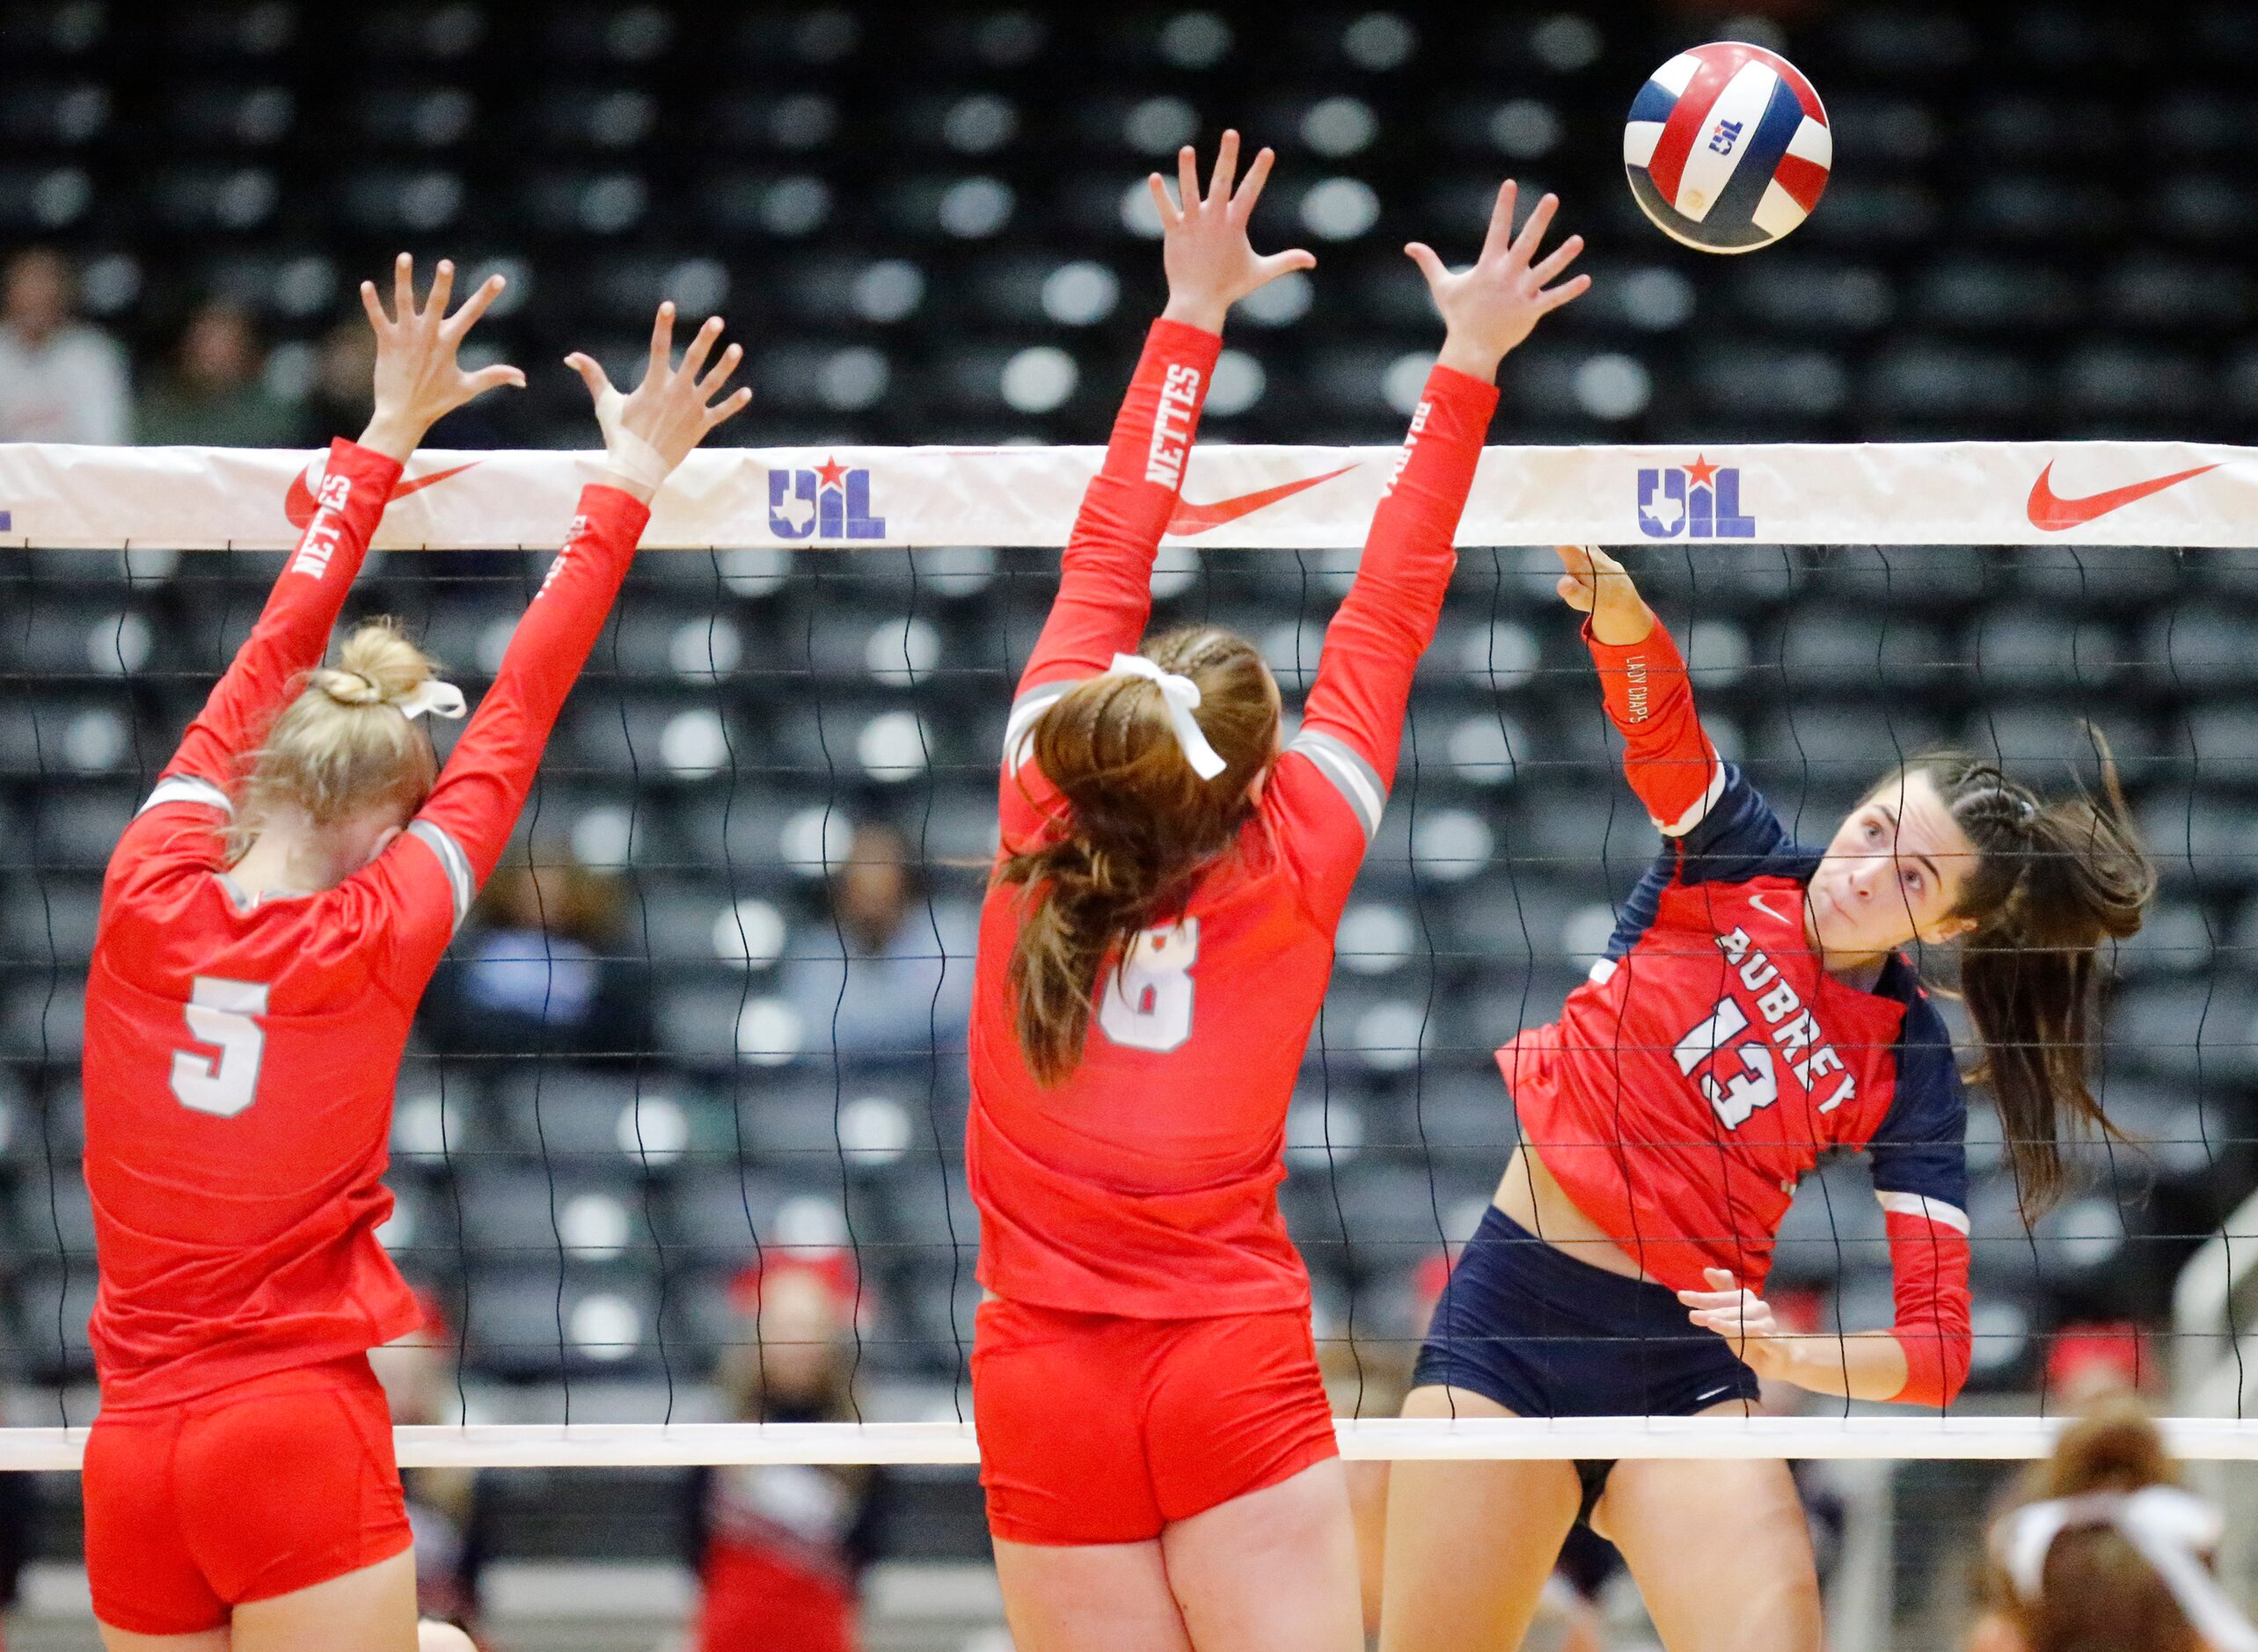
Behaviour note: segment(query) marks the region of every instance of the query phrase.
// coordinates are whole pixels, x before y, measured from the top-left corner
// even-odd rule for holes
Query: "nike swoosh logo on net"
[[[2055,493],[2050,486],[2051,461],[2035,481],[2028,502],[2028,520],[2042,531],[2061,531],[2086,523],[2219,467],[2217,464],[2203,464],[2174,473],[2075,499],[2064,499]]]
[[[1201,504],[1180,498],[1170,517],[1167,532],[1179,536],[1192,536],[1240,519],[1261,508],[1334,479],[1356,467],[1353,464],[1333,471],[1210,503]]]
[[[294,527],[303,529],[311,521],[317,508],[315,499],[307,483],[305,472],[302,471],[291,481],[284,503],[285,516]],[[388,502],[394,502],[472,468],[479,461],[473,460],[463,464],[413,479],[404,479],[394,486],[388,496]]]

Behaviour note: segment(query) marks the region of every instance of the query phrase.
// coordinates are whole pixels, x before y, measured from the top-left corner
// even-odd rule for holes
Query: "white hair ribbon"
[[[605,441],[610,467],[625,479],[655,490],[665,482],[672,468],[657,450],[635,433],[626,430],[620,420],[626,397],[615,387],[608,386],[596,400],[595,412]]]
[[[450,720],[459,720],[464,716],[467,709],[465,698],[458,686],[435,678],[427,679],[408,693],[386,702],[411,721],[428,714]]]
[[[2223,1533],[2223,1517],[2215,1507],[2174,1487],[2155,1485],[2130,1493],[2097,1493],[2036,1503],[2011,1513],[1996,1524],[1990,1537],[1992,1552],[2020,1599],[2035,1604],[2042,1595],[2046,1561],[2056,1540],[2067,1530],[2110,1527],[2123,1537],[2163,1580],[2190,1625],[2216,1652],[2258,1652],[2258,1630],[2227,1596],[2202,1557],[2216,1547]]]
[[[1106,675],[1136,676],[1156,683],[1160,690],[1173,734],[1189,765],[1202,780],[1213,780],[1229,765],[1209,742],[1193,713],[1202,701],[1200,689],[1189,677],[1167,672],[1146,657],[1132,654],[1115,654]]]

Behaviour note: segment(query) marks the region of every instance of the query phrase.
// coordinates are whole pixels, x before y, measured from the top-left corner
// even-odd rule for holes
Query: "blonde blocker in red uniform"
[[[239,858],[278,807],[295,807],[322,826],[380,805],[394,805],[404,819],[420,807],[436,782],[438,764],[431,736],[420,722],[402,714],[398,704],[435,676],[436,664],[404,635],[396,621],[380,618],[359,625],[341,646],[337,666],[312,670],[251,759],[237,815],[228,835],[230,859]]]
[[[1031,730],[1034,760],[1070,806],[1063,832],[1054,839],[1010,854],[995,874],[999,881],[1024,886],[1026,910],[1009,974],[1017,1001],[1016,1031],[1030,1071],[1046,1087],[1064,1080],[1080,1062],[1101,969],[1109,955],[1123,960],[1135,936],[1180,909],[1206,864],[1231,843],[1254,808],[1249,788],[1275,757],[1279,705],[1270,674],[1253,646],[1233,632],[1203,625],[1166,633],[1143,651],[1157,666],[1191,679],[1202,692],[1196,721],[1227,767],[1210,782],[1195,773],[1173,731],[1160,685],[1135,676],[1106,675],[1080,683],[1045,711]]]

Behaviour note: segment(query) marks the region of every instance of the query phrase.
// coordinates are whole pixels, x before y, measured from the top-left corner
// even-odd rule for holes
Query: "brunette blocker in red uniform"
[[[1204,199],[1188,148],[1180,157],[1180,210],[1155,176],[1170,290],[1063,557],[1060,589],[1010,714],[1000,792],[1003,844],[982,917],[971,1044],[970,1180],[983,1217],[974,1386],[990,1517],[1012,1634],[1022,1652],[1352,1648],[1363,1644],[1348,1503],[1311,1334],[1309,1280],[1277,1212],[1285,1110],[1330,974],[1336,924],[1387,799],[1414,667],[1432,636],[1455,559],[1451,544],[1496,398],[1496,366],[1546,313],[1584,290],[1582,276],[1553,287],[1581,244],[1535,256],[1555,207],[1548,196],[1515,238],[1512,185],[1502,189],[1480,262],[1454,275],[1423,245],[1411,248],[1449,328],[1371,528],[1354,586],[1331,625],[1298,734],[1281,749],[1278,688],[1250,642],[1209,626],[1145,640],[1152,560],[1174,503],[1229,304],[1309,256],[1253,254],[1245,225],[1271,163],[1266,150],[1234,194],[1237,136],[1229,133]]]

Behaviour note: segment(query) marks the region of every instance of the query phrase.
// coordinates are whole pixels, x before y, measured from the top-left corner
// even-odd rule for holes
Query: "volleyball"
[[[1810,82],[1786,59],[1763,47],[1730,41],[1704,45],[1672,56],[1647,80],[1633,100],[1625,126],[1624,162],[1633,194],[1649,220],[1673,239],[1699,251],[1727,254],[1750,252],[1774,242],[1801,224],[1816,205],[1827,182],[1832,158],[1832,135],[1823,104]]]

